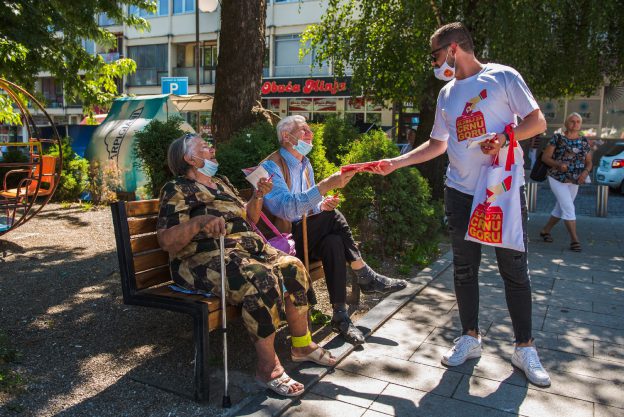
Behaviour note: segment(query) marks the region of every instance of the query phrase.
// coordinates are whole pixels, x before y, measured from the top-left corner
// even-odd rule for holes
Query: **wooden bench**
[[[156,234],[156,224],[159,206],[159,200],[149,200],[128,202],[120,201],[111,205],[119,264],[124,304],[158,308],[188,314],[193,320],[194,345],[195,349],[194,382],[194,392],[193,396],[196,401],[207,401],[209,397],[208,375],[209,371],[209,332],[221,329],[221,306],[220,297],[210,298],[199,295],[181,293],[172,290],[167,286],[173,283],[170,274],[168,254],[159,247]],[[311,265],[310,273],[312,280],[323,278],[324,274],[321,262],[316,262]],[[229,305],[227,312],[228,320],[239,317],[241,312],[239,307]]]
[[[171,290],[168,285],[172,283],[169,266],[168,254],[159,247],[156,235],[156,223],[159,205],[159,200],[150,200],[127,202],[120,201],[111,205],[115,233],[124,303],[130,305],[135,305],[163,309],[188,314],[193,318],[194,349],[194,392],[193,396],[196,401],[207,401],[209,397],[208,375],[209,371],[209,333],[214,330],[221,329],[221,306],[220,297],[208,298],[201,295],[185,294]],[[228,305],[227,316],[228,320],[240,316],[240,308]]]

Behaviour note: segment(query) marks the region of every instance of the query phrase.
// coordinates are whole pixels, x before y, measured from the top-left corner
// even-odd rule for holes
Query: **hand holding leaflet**
[[[474,138],[471,138],[467,139],[466,147],[471,148],[475,147],[482,142],[493,139],[498,135],[495,133],[486,133],[482,135]]]
[[[242,169],[243,172],[246,176],[246,180],[251,183],[256,190],[258,182],[261,178],[267,178],[270,180],[269,174],[263,166],[259,165],[260,166],[250,168]]]
[[[341,173],[349,172],[353,171],[358,172],[366,172],[375,173],[374,168],[380,165],[380,161],[370,161],[372,162],[367,162],[351,164],[347,165],[341,167]]]

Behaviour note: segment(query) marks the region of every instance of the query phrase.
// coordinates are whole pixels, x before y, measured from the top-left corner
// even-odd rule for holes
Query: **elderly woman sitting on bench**
[[[160,208],[157,227],[159,245],[169,253],[171,273],[176,284],[190,290],[221,292],[219,234],[225,235],[225,255],[228,286],[226,296],[229,303],[242,306],[242,319],[254,343],[258,358],[255,377],[260,384],[283,396],[296,396],[303,393],[305,386],[286,375],[274,348],[275,332],[285,314],[292,337],[292,361],[312,361],[322,365],[333,366],[337,362],[330,353],[312,342],[307,325],[308,300],[306,295],[310,280],[301,260],[270,247],[245,219],[257,221],[262,207],[262,197],[272,189],[272,182],[262,179],[248,203],[241,200],[236,190],[225,177],[215,176],[218,165],[215,158],[215,148],[197,136],[188,134],[172,142],[168,150],[168,165],[176,177],[161,189]]]

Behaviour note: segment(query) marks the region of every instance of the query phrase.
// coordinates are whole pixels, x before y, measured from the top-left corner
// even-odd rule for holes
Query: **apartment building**
[[[311,68],[312,57],[308,56],[300,63],[298,53],[301,34],[308,25],[320,22],[328,0],[267,0],[266,33],[267,50],[264,61],[262,93],[264,106],[282,115],[301,114],[313,121],[321,121],[329,115],[338,114],[355,124],[372,123],[386,127],[394,126],[411,127],[418,123],[417,110],[404,103],[411,113],[393,117],[390,103],[379,105],[361,98],[351,99],[350,78],[334,79],[331,65],[325,65],[320,68]],[[90,42],[85,42],[85,48],[90,52],[99,54],[108,62],[123,56],[131,58],[137,62],[137,71],[120,82],[119,91],[137,95],[162,93],[161,79],[168,76],[188,77],[189,93],[195,93],[197,82],[201,93],[214,93],[215,79],[220,29],[220,8],[211,13],[199,12],[199,28],[195,24],[195,0],[157,0],[157,11],[153,15],[131,6],[127,12],[140,15],[150,21],[151,31],[141,32],[110,20],[106,15],[98,16],[99,24],[117,36],[117,46],[111,49],[105,49]],[[585,117],[584,126],[597,136],[616,138],[624,136],[624,87],[602,87],[593,96],[564,100],[539,102],[549,123],[549,133],[560,127],[566,114],[576,110]],[[80,103],[69,103],[64,99],[62,87],[46,74],[42,74],[38,87],[48,103],[48,110],[58,124],[76,124],[83,118]],[[199,81],[196,75],[195,49],[196,30],[198,30],[200,44]],[[194,115],[188,115],[190,123],[195,126]],[[210,114],[202,116],[202,124],[206,123]]]

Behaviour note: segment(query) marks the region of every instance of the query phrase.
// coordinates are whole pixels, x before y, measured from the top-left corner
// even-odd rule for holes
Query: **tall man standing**
[[[273,190],[264,197],[264,206],[279,219],[276,226],[283,232],[292,230],[293,237],[296,243],[297,256],[303,260],[303,228],[302,215],[309,215],[307,222],[308,251],[311,259],[321,259],[331,303],[333,308],[332,325],[333,330],[341,334],[350,343],[356,345],[363,344],[365,340],[361,331],[353,325],[348,315],[346,303],[347,263],[350,265],[356,276],[362,292],[366,294],[374,293],[386,294],[403,289],[407,285],[406,281],[386,277],[375,272],[364,262],[357,246],[353,239],[349,225],[340,211],[336,210],[339,200],[335,198],[323,198],[328,191],[344,187],[353,176],[354,172],[343,173],[339,171],[315,184],[314,174],[309,160],[306,156],[312,148],[313,134],[302,115],[294,115],[283,118],[277,125],[277,133],[281,148],[269,156],[262,165],[273,178]]]
[[[429,140],[407,154],[381,162],[378,172],[385,175],[399,168],[424,162],[448,152],[449,164],[446,174],[445,209],[452,241],[455,291],[462,328],[462,336],[455,340],[455,344],[442,358],[442,363],[448,366],[458,366],[468,359],[481,357],[481,339],[478,320],[479,299],[478,272],[481,259],[481,245],[464,239],[470,218],[472,202],[481,166],[489,164],[502,147],[508,146],[509,138],[505,133],[498,133],[494,139],[481,143],[481,148],[467,148],[465,140],[491,132],[503,132],[506,125],[516,122],[518,115],[523,120],[513,131],[516,140],[525,140],[543,132],[546,127],[545,119],[530,91],[519,73],[512,68],[497,64],[482,64],[476,59],[471,35],[462,23],[457,22],[441,26],[431,37],[431,58],[435,77],[448,82],[441,90],[438,97],[434,126]],[[513,326],[516,346],[512,359],[513,365],[523,370],[530,382],[539,386],[550,386],[550,377],[541,364],[533,343],[531,320],[532,308],[530,279],[528,274],[527,253],[503,248],[496,248],[497,263],[504,282],[506,299]],[[525,248],[527,243],[526,223],[527,219],[526,204],[522,186],[521,197]]]

